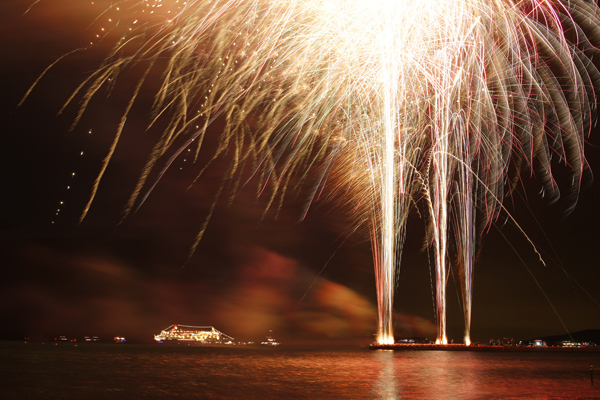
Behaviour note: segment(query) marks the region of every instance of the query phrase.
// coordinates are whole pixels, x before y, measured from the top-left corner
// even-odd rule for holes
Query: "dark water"
[[[0,343],[0,399],[169,399],[173,398],[224,399],[579,399],[600,398],[600,370],[594,387],[590,382],[590,365],[600,366],[600,353],[507,353],[416,351],[374,351],[358,348],[344,350],[267,348],[210,348],[181,346],[89,344],[80,346],[9,343]]]

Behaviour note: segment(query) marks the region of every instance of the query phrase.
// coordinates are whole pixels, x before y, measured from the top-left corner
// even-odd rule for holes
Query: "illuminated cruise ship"
[[[201,344],[224,344],[235,345],[234,338],[233,338],[219,331],[212,326],[193,326],[174,324],[163,330],[158,334],[154,336],[155,341],[159,343],[172,342],[181,342]]]

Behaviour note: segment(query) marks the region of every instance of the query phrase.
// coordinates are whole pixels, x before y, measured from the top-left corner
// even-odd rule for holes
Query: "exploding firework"
[[[251,170],[261,189],[268,186],[271,208],[301,183],[312,187],[306,208],[319,193],[355,210],[356,224],[368,225],[372,239],[379,309],[378,343],[394,343],[392,321],[395,281],[398,274],[407,220],[410,211],[420,207],[429,212],[427,241],[435,254],[438,343],[446,343],[445,283],[449,272],[449,242],[455,242],[457,269],[462,278],[466,344],[470,342],[471,300],[475,247],[478,236],[498,218],[511,179],[525,171],[540,176],[547,193],[559,194],[551,171],[562,161],[573,177],[569,191],[577,192],[585,165],[584,142],[595,109],[594,90],[600,78],[589,58],[596,48],[592,38],[600,38],[600,16],[593,1],[433,0],[250,0],[124,1],[108,9],[130,26],[99,69],[93,72],[66,103],[81,97],[80,119],[91,99],[106,87],[111,88],[121,72],[131,67],[142,71],[82,217],[86,215],[120,138],[127,116],[146,81],[160,71],[151,124],[165,123],[166,129],[155,145],[125,210],[126,215],[139,206],[171,163],[183,150],[194,149],[197,157],[207,135],[215,133],[207,128],[217,119],[225,121],[213,158],[230,157],[232,166],[226,176],[234,188],[245,181],[241,172]]]

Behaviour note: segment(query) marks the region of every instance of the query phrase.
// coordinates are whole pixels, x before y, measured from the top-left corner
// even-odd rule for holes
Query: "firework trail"
[[[127,206],[126,214],[139,205],[170,163],[184,149],[194,146],[197,157],[210,125],[218,117],[226,122],[213,158],[228,157],[233,161],[226,177],[234,189],[244,182],[242,171],[252,169],[261,189],[268,186],[272,208],[299,183],[313,187],[307,206],[320,193],[356,211],[356,223],[370,225],[377,285],[379,314],[378,343],[393,343],[392,317],[395,287],[409,212],[423,204],[430,215],[427,241],[435,254],[438,343],[446,343],[445,282],[450,271],[449,244],[453,239],[458,259],[455,267],[462,279],[466,343],[470,343],[471,299],[476,238],[499,216],[510,179],[524,172],[539,176],[548,193],[559,194],[552,172],[558,158],[573,175],[573,184],[565,190],[577,193],[582,172],[586,167],[583,149],[595,108],[593,89],[600,79],[590,60],[600,34],[599,13],[592,1],[436,0],[216,0],[210,1],[126,0],[110,9],[131,27],[98,70],[92,73],[67,103],[81,97],[80,117],[90,101],[102,88],[111,86],[123,69],[144,68],[84,212],[85,217],[121,135],[127,116],[147,78],[160,72],[151,125],[166,121],[167,128],[156,143]]]

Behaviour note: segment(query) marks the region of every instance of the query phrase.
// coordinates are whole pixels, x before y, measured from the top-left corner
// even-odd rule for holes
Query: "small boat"
[[[272,332],[272,330],[270,330],[269,333],[269,335],[267,335],[265,341],[263,341],[262,340],[261,345],[268,346],[278,346],[281,344],[276,339],[271,336]]]

